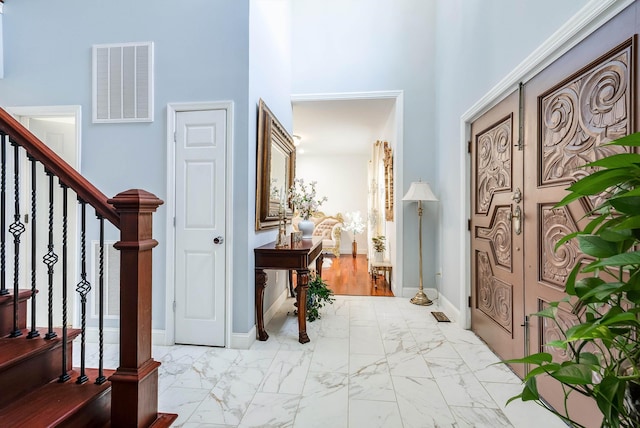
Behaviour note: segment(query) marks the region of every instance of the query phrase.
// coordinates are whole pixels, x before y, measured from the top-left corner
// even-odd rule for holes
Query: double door
[[[557,360],[567,359],[560,349],[545,347],[546,343],[563,337],[551,320],[529,316],[565,296],[565,280],[575,265],[587,260],[575,242],[571,240],[555,250],[556,243],[566,234],[582,229],[589,220],[589,212],[600,203],[598,197],[578,200],[565,207],[554,206],[567,194],[566,188],[581,177],[593,171],[585,164],[620,152],[623,148],[605,145],[609,141],[633,132],[637,113],[635,87],[636,74],[635,38],[614,26],[635,21],[624,16],[634,14],[629,10],[599,30],[512,93],[471,124],[471,140],[472,189],[471,196],[471,305],[472,329],[503,359],[517,358],[542,351],[552,353]],[[562,393],[553,382],[542,382],[539,386],[545,399],[558,409],[563,409]],[[588,427],[597,411],[592,404],[586,406],[593,410],[590,416],[583,403],[571,401],[569,407],[579,409]],[[569,310],[561,307],[558,316],[562,325],[569,326],[576,320]],[[512,369],[522,377],[527,367],[515,364]],[[612,24],[617,31],[606,31]]]

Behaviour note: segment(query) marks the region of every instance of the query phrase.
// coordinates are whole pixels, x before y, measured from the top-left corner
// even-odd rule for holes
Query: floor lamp
[[[422,254],[422,215],[423,211],[422,206],[422,201],[438,201],[430,188],[429,184],[421,181],[416,182],[412,182],[409,189],[403,198],[403,201],[418,201],[419,231],[419,289],[416,295],[410,300],[412,304],[427,306],[433,303],[423,291],[423,277]]]

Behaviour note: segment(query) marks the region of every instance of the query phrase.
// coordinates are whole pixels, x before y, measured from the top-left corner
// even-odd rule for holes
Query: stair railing
[[[75,192],[80,208],[80,281],[76,286],[81,308],[80,315],[81,322],[80,341],[81,365],[77,383],[86,383],[89,379],[85,371],[85,345],[87,297],[92,287],[87,277],[86,236],[87,205],[95,210],[98,223],[100,246],[98,261],[99,351],[98,374],[94,382],[100,384],[110,381],[112,387],[111,426],[149,426],[156,421],[172,421],[172,416],[158,414],[158,363],[151,358],[152,249],[159,244],[152,237],[152,215],[163,202],[154,195],[142,190],[127,190],[110,199],[4,110],[0,109],[0,295],[13,293],[14,323],[10,336],[17,337],[28,330],[27,338],[34,340],[58,340],[56,330],[62,334],[62,360],[60,382],[68,382],[71,365],[67,355],[68,313],[67,282],[69,277],[68,230],[68,191]],[[105,219],[120,230],[120,240],[114,245],[120,252],[120,340],[118,369],[108,380],[103,372],[104,284],[104,223]],[[20,151],[24,151],[31,167],[30,211],[31,221],[31,255],[20,255],[21,236],[26,230],[21,211]],[[36,216],[41,211],[37,209],[37,175],[39,171],[48,178],[48,203],[46,208],[48,224],[46,252],[40,255],[36,254]],[[41,337],[36,325],[37,262],[45,264],[47,271],[46,292],[48,319],[47,332]],[[20,301],[20,265],[28,259],[30,275],[31,318],[29,329],[19,323]],[[61,244],[54,239],[55,217],[55,182],[57,178],[62,200]],[[57,285],[62,287],[61,315],[54,315],[54,289]],[[13,237],[13,272],[7,269],[7,252],[12,249],[7,241],[7,229]],[[8,183],[13,191],[13,222],[8,226],[6,213],[11,211],[7,198]],[[55,285],[54,272],[59,262],[62,266],[61,284]],[[54,317],[62,317],[61,329],[54,328]],[[6,157],[9,146],[13,149],[13,163]],[[13,185],[7,182],[8,169],[12,173]]]

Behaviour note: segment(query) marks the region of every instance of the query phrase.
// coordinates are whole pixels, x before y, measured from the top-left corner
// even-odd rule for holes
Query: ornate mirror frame
[[[393,159],[392,150],[388,142],[384,141],[384,166],[385,188],[385,221],[394,221],[394,193],[393,170]]]
[[[293,143],[293,139],[270,110],[262,99],[260,98],[258,112],[257,159],[256,190],[256,231],[278,227],[280,202],[282,190],[285,194],[285,218],[290,219],[293,215],[293,208],[286,195],[293,182],[295,174],[295,147]]]

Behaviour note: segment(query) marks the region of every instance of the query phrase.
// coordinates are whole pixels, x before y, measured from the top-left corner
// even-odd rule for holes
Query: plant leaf
[[[640,146],[640,133],[635,133],[619,138],[606,144],[607,145],[614,145],[632,147]]]
[[[640,155],[633,153],[620,153],[603,158],[590,163],[585,166],[591,166],[609,168],[617,168],[635,166],[640,166]]]
[[[605,258],[594,263],[590,265],[590,268],[596,268],[616,266],[639,265],[640,263],[640,254],[639,250],[634,252],[631,252],[619,254],[609,257]]]
[[[585,352],[579,354],[579,358],[580,362],[584,364],[588,364],[594,366],[599,366],[600,362],[598,358],[595,354],[587,352]]]
[[[522,401],[526,401],[539,400],[540,398],[537,388],[536,378],[531,378],[526,381],[522,394]]]
[[[629,179],[629,172],[625,169],[604,169],[606,170],[597,171],[583,178],[571,185],[568,189],[569,191],[583,195],[594,195],[602,192]]]
[[[598,258],[606,258],[618,254],[618,249],[616,243],[607,241],[596,235],[579,235],[577,237],[581,251],[588,255]]]
[[[550,363],[552,360],[552,354],[542,352],[542,353],[531,354],[531,355],[522,358],[505,360],[501,362],[509,364],[514,363],[521,363],[530,364],[541,365],[545,363]]]
[[[599,408],[607,421],[612,421],[619,416],[617,409],[622,402],[626,382],[622,381],[614,375],[609,375],[604,377],[602,381],[594,388],[594,392],[596,392],[596,401]]]
[[[640,211],[640,196],[624,196],[620,197],[609,198],[609,202],[614,208],[620,212],[627,214],[638,214]]]
[[[570,362],[568,361],[563,364],[561,368],[554,372],[551,372],[550,375],[559,381],[571,385],[587,385],[593,383],[592,378],[593,372],[590,366],[583,364]]]

